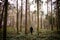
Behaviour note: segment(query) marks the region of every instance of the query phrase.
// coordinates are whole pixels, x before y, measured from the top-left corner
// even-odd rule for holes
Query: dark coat
[[[34,28],[30,27],[30,31],[32,34],[33,30],[33,29]]]

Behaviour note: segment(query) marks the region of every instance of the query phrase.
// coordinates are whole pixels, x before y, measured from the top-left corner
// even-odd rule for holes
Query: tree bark
[[[60,5],[60,0],[56,0],[57,4],[57,30],[59,30],[60,28],[60,7],[59,9]]]
[[[26,9],[25,14],[25,34],[27,34],[28,33],[27,28],[27,0],[26,1],[26,6],[25,11]]]
[[[5,0],[5,6],[4,4],[5,8],[5,12],[4,19],[3,30],[3,40],[6,40],[6,33],[7,21],[7,16],[8,12],[7,14],[8,6],[8,0]]]
[[[39,0],[37,0],[37,30],[39,36]]]
[[[23,4],[23,0],[21,0],[21,15],[20,26],[20,32],[22,32],[22,14]]]
[[[18,0],[17,1],[17,18],[16,23],[17,31],[17,35],[19,33],[18,26],[18,19],[19,15],[18,10]]]
[[[51,23],[52,22],[51,26],[51,30],[53,30],[53,20],[52,9],[52,0],[51,1],[51,19],[52,17],[51,21],[52,19]]]
[[[2,23],[3,19],[4,7],[3,5],[3,9],[1,14],[0,23],[0,28],[2,28]]]

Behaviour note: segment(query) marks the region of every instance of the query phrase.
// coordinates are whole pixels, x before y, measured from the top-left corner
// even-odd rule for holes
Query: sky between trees
[[[30,11],[32,11],[37,10],[36,4],[37,5],[35,2],[35,0],[34,0],[30,0],[29,3],[30,1]],[[43,2],[42,7],[41,5],[41,10],[44,11],[44,14],[47,14],[47,5],[46,1],[48,0],[42,0]],[[16,2],[17,0],[7,0],[11,3],[9,4],[14,4],[15,8],[16,6]],[[18,7],[19,9],[21,5],[21,0],[18,0]],[[25,6],[24,8],[25,4],[25,0],[23,0],[23,8],[25,11]],[[48,7],[49,5],[49,11],[51,11],[51,3],[50,1]],[[51,0],[54,2],[56,0]],[[54,6],[53,4],[53,8],[54,10]],[[33,5],[32,2],[32,1],[33,1]]]

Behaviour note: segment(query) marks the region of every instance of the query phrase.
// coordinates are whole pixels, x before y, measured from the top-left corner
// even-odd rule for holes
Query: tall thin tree
[[[39,0],[37,0],[37,30],[39,36]]]
[[[18,8],[18,0],[17,1],[17,16],[16,21],[17,33],[19,33],[18,26],[18,15],[19,17]]]
[[[29,23],[28,26],[30,26],[30,2],[29,1],[31,0],[28,0],[27,6],[27,10],[29,11],[27,11],[29,19]]]
[[[6,33],[7,21],[7,16],[8,12],[7,14],[8,6],[8,0],[5,0],[5,5],[4,3],[5,9],[4,19],[3,30],[3,40],[6,40]]]
[[[51,30],[53,30],[53,20],[52,9],[52,0],[51,1],[51,19],[52,17],[51,22]]]
[[[22,16],[23,4],[23,0],[21,0],[21,14],[20,25],[20,33],[22,30]]]
[[[3,4],[2,14],[1,12],[0,24],[0,28],[2,28],[2,24],[3,18],[4,9],[4,5]],[[1,0],[1,1],[2,1],[3,0]]]
[[[47,1],[47,17],[48,15],[48,0]],[[48,19],[49,21],[49,18]]]
[[[56,21],[57,25],[56,23],[57,29],[58,32],[58,0],[56,0]]]
[[[26,4],[25,13],[25,34],[29,33],[28,32],[27,29],[27,0],[26,0]]]
[[[57,20],[58,18],[57,23],[57,28],[59,31],[60,27],[60,0],[57,0]]]
[[[30,16],[30,2],[28,6],[29,8],[29,27],[30,25],[30,21],[31,23]]]

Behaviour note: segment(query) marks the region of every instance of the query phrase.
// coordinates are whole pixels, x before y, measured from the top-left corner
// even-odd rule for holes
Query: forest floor
[[[60,31],[56,32],[58,31],[40,31],[38,36],[37,33],[38,32],[33,32],[32,36],[29,32],[27,35],[23,33],[19,33],[19,34],[12,32],[8,32],[7,35],[6,39],[9,40],[60,40]],[[4,39],[3,38],[1,30],[0,33],[0,40]]]

